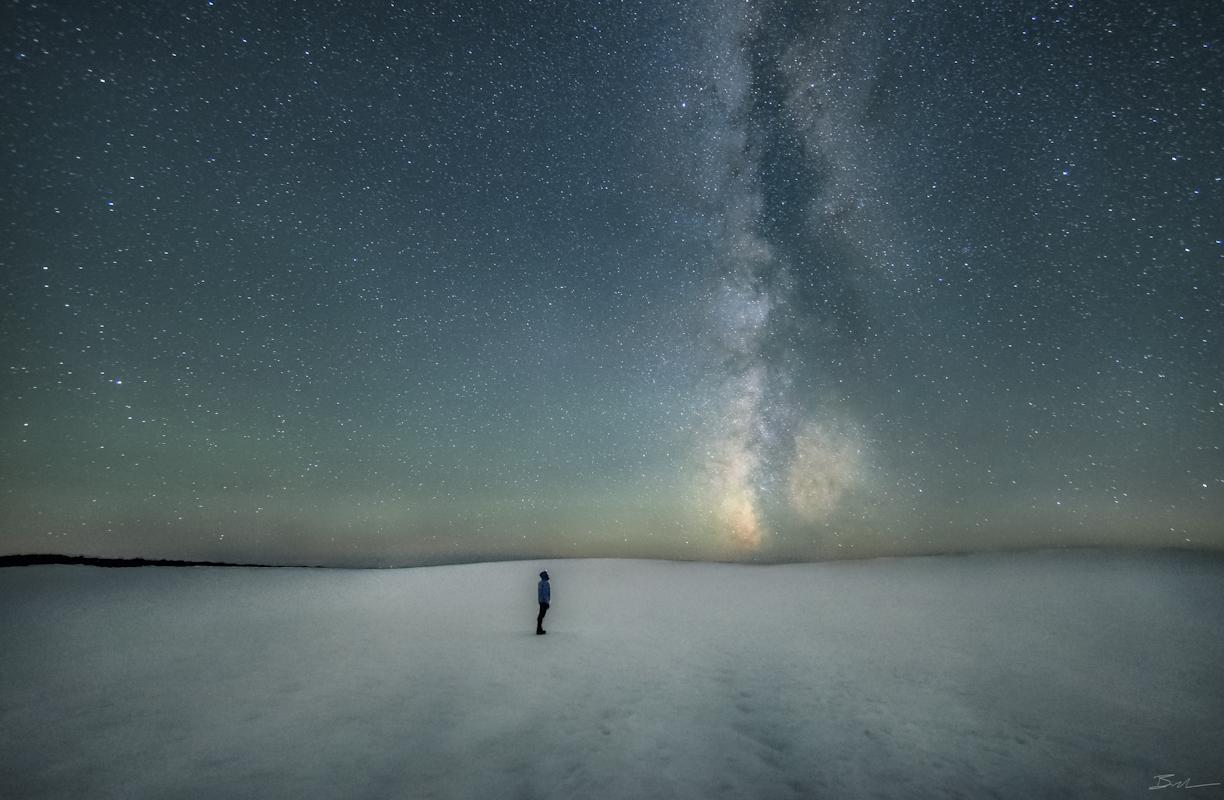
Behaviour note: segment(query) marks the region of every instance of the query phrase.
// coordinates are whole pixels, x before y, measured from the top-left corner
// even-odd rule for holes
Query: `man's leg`
[[[540,608],[537,620],[537,634],[541,634],[545,632],[542,627],[542,622],[549,607],[549,603],[539,603]]]

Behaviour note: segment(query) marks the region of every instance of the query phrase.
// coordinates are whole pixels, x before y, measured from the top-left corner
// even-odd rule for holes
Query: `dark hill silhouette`
[[[152,566],[167,567],[191,567],[198,566],[221,567],[251,567],[272,568],[278,565],[159,559],[131,558],[110,558],[53,554],[23,554],[0,556],[0,567],[10,567],[44,565],[84,565],[111,568],[118,568]]]

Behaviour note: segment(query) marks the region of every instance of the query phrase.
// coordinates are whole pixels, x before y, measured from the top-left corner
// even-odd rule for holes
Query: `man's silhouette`
[[[537,620],[537,627],[536,634],[541,635],[546,633],[542,626],[543,619],[550,606],[550,589],[549,576],[546,570],[540,573],[540,580],[538,586],[538,594],[539,612]]]

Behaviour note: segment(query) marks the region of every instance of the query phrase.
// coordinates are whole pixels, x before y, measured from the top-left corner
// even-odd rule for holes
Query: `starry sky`
[[[1224,547],[1224,16],[1213,2],[670,2],[199,2],[71,3],[7,0],[2,11],[0,305],[0,551],[373,566],[523,557],[616,556],[775,561],[1062,545]]]

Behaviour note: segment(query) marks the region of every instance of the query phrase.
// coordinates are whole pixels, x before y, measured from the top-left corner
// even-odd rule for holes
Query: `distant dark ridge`
[[[404,569],[439,566],[458,566],[468,564],[510,562],[533,562],[543,560],[567,560],[572,557],[551,553],[524,555],[456,553],[445,556],[426,557],[404,562],[392,562],[374,559],[330,564],[273,564],[134,558],[111,558],[54,554],[29,554],[0,556],[0,568],[45,565],[84,565],[108,568],[153,566],[172,567],[249,567],[272,569],[328,569],[365,570]],[[1224,549],[1199,546],[1185,547],[1171,546],[1069,545],[1063,546],[1014,547],[973,550],[969,549],[874,555],[844,555],[840,557],[821,559],[777,558],[753,558],[746,561],[718,559],[640,557],[640,560],[686,563],[707,563],[750,566],[769,566],[829,563],[848,563],[910,558],[954,558],[1047,553],[1098,553],[1106,555],[1137,555],[1170,556],[1190,554],[1224,561]],[[582,560],[617,559],[639,560],[632,556],[591,554],[577,557]]]
[[[134,558],[109,558],[52,554],[25,554],[0,556],[0,568],[42,565],[84,565],[111,568],[142,567],[147,566],[172,567],[194,567],[198,566],[219,567],[252,567],[271,568],[276,565],[198,561]]]

